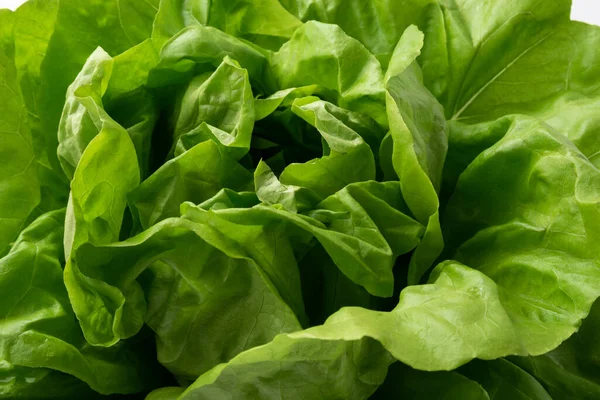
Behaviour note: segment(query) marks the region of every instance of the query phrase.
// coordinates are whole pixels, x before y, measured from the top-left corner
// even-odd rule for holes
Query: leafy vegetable
[[[0,10],[0,269],[0,399],[144,398],[151,400],[232,399],[594,399],[600,396],[596,346],[600,289],[600,175],[599,166],[600,28],[569,21],[570,1],[359,0],[90,0],[30,0],[16,11]]]

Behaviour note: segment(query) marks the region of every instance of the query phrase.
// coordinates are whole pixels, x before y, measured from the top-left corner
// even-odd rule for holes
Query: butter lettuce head
[[[151,400],[238,399],[436,399],[502,400],[599,399],[598,331],[600,283],[600,28],[569,21],[571,1],[447,0],[87,0],[29,0],[15,12],[0,10],[0,301],[0,399],[144,398]]]

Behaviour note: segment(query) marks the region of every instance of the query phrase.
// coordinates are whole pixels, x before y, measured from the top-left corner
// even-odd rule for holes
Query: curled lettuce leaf
[[[364,113],[370,116],[382,125],[386,127],[385,111],[383,107],[384,99],[383,74],[381,66],[375,57],[359,42],[345,34],[338,26],[312,21],[305,24],[295,32],[293,37],[286,43],[271,58],[273,73],[279,88],[285,89],[310,85],[318,85],[337,93],[339,106],[347,109]]]
[[[179,101],[180,105],[174,116],[173,140],[177,145],[176,153],[180,153],[186,149],[190,148],[193,144],[212,139],[234,158],[240,159],[249,151],[255,117],[253,97],[247,70],[243,69],[232,59],[226,56],[220,66],[208,77],[200,75],[191,81]]]
[[[231,224],[208,213],[208,223],[200,224],[178,219],[167,219],[140,235],[121,243],[99,247],[88,245],[80,247],[77,257],[82,269],[100,279],[124,300],[118,309],[107,301],[101,306],[105,313],[112,316],[105,322],[98,319],[92,329],[108,339],[121,337],[126,324],[133,320],[146,321],[159,337],[158,360],[180,378],[191,380],[217,363],[227,360],[241,351],[268,342],[278,333],[298,330],[300,326],[297,318],[283,298],[301,315],[303,311],[298,277],[290,245],[283,243],[276,233],[283,228],[277,224],[268,226],[252,225],[244,227]],[[138,287],[137,277],[144,272],[140,279],[147,303],[140,303],[131,287]],[[240,242],[225,236],[234,230],[247,242]],[[232,324],[248,328],[230,330]],[[287,265],[287,271],[275,268]],[[250,249],[257,254],[247,254]]]
[[[65,210],[58,210],[39,217],[21,233],[10,253],[0,260],[0,286],[6,295],[0,308],[0,378],[0,396],[7,398],[77,398],[82,395],[94,396],[90,388],[99,393],[134,393],[154,386],[151,380],[153,364],[151,355],[141,358],[139,353],[148,343],[137,339],[109,349],[95,348],[86,342],[71,307],[63,279],[63,252],[62,245]]]
[[[160,40],[168,39],[177,33],[186,26],[201,25],[214,27],[231,35],[245,39],[267,49],[276,49],[289,39],[301,24],[299,20],[291,14],[287,12],[277,0],[237,0],[233,1],[211,0],[203,0],[190,2],[183,0],[165,0],[160,2],[160,8],[154,23],[153,38]]]
[[[334,314],[321,326],[286,335],[289,340],[300,342],[317,339],[334,346],[340,340],[354,342],[374,338],[397,359],[418,369],[427,370],[453,369],[473,358],[492,359],[507,355],[542,354],[556,347],[574,332],[598,296],[594,254],[588,240],[594,240],[594,221],[598,220],[594,199],[599,197],[594,191],[599,185],[590,183],[600,177],[597,171],[575,147],[547,126],[533,120],[507,133],[503,139],[476,158],[462,175],[449,207],[457,207],[462,202],[475,202],[475,196],[492,196],[496,201],[480,201],[459,209],[470,211],[448,213],[448,218],[461,218],[457,223],[447,224],[462,230],[452,232],[450,244],[463,242],[457,249],[456,258],[478,269],[474,270],[456,262],[444,262],[435,269],[428,285],[412,286],[403,290],[397,307],[390,313],[371,311],[359,308],[346,308]],[[266,384],[255,379],[253,374],[241,375],[234,360],[218,369],[220,375],[227,376],[229,368],[236,369],[239,385],[264,388]],[[521,213],[531,199],[538,199],[537,209],[546,206],[550,213],[547,217],[539,212]],[[493,164],[511,165],[523,172],[524,183],[517,174],[504,174],[505,169]],[[194,391],[212,390],[212,384],[201,377],[194,387]],[[484,174],[492,191],[479,191],[482,180],[477,174]],[[277,340],[265,346],[265,354],[272,354],[278,344]],[[547,162],[560,164],[559,168],[543,168]],[[572,259],[566,264],[562,255],[567,251],[565,245]],[[253,361],[257,369],[266,359]],[[534,196],[537,190],[543,190],[546,196]],[[523,220],[516,219],[510,213],[519,213]],[[482,205],[493,208],[478,211]],[[549,177],[548,173],[558,174],[556,178]],[[565,278],[574,284],[566,286]],[[404,343],[419,344],[407,347]],[[531,293],[537,293],[534,301]]]
[[[405,31],[393,53],[386,76],[386,103],[390,128],[389,139],[385,146],[392,147],[389,151],[382,145],[382,152],[391,153],[391,165],[402,186],[402,191],[407,203],[418,220],[428,227],[420,247],[416,250],[409,267],[408,278],[409,285],[418,283],[424,274],[433,264],[443,248],[443,241],[439,219],[439,204],[438,193],[440,186],[442,169],[447,149],[446,125],[442,107],[428,90],[424,87],[420,69],[414,60],[419,55],[424,35],[412,25]]]

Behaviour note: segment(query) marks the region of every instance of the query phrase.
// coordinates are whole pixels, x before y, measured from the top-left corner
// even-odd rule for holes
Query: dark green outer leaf
[[[150,356],[146,357],[137,353],[140,349],[124,343],[111,349],[97,349],[90,346],[85,340],[70,305],[63,279],[63,251],[62,247],[64,216],[64,209],[40,216],[22,232],[10,253],[0,260],[0,288],[4,296],[0,309],[0,384],[0,398],[77,398],[72,390],[79,390],[80,396],[90,390],[76,379],[83,381],[100,393],[134,393],[154,385],[145,379],[153,379],[151,370],[154,366]]]
[[[17,68],[17,75],[27,112],[27,123],[31,131],[32,142],[36,156],[36,166],[41,188],[41,196],[38,213],[45,212],[64,207],[68,194],[68,183],[61,170],[56,155],[56,134],[48,135],[41,121],[40,97],[42,84],[41,76],[41,67],[54,30],[58,8],[58,0],[30,1],[23,4],[15,13],[14,35],[15,39],[15,64]]]
[[[7,10],[0,10],[0,83],[0,97],[2,101],[0,105],[0,161],[3,166],[0,172],[0,190],[2,194],[0,201],[0,256],[5,254],[41,200],[40,189],[41,184],[38,179],[35,160],[35,152],[30,130],[27,121],[27,112],[22,94],[18,84],[15,62],[15,53],[13,32],[14,14]]]
[[[538,379],[546,388],[554,400],[578,399],[587,400],[597,399],[600,395],[600,383],[598,379],[600,366],[598,360],[599,351],[597,337],[600,318],[600,304],[597,300],[589,315],[583,322],[578,332],[554,350],[546,354],[535,357],[522,358],[518,357],[510,357],[512,361],[526,370]]]
[[[480,360],[476,360],[459,369],[461,373],[473,380],[479,382],[489,395],[490,400],[552,400],[552,398],[535,378],[516,365],[504,359],[500,359],[486,362]]]
[[[373,400],[393,400],[397,399],[424,400],[438,399],[449,400],[491,400],[487,392],[475,381],[471,380],[457,372],[450,371],[434,372],[425,372],[412,369],[398,362],[390,366],[385,382],[370,399]]]
[[[316,337],[303,340],[294,340],[285,336],[280,336],[268,345],[255,348],[236,357],[228,364],[219,365],[199,379],[182,393],[174,390],[168,393],[164,399],[176,400],[191,399],[197,400],[243,398],[280,399],[284,393],[288,399],[324,398],[335,400],[366,399],[384,380],[388,365],[393,361],[377,342],[370,340],[325,342]]]

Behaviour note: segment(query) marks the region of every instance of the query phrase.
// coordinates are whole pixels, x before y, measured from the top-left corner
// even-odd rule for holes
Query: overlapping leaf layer
[[[595,303],[600,291],[600,28],[569,21],[570,1],[498,0],[86,0],[31,0],[14,12],[0,10],[0,311],[0,399],[144,398],[151,400],[233,399],[595,399],[600,398],[600,348],[594,343],[600,316]]]

